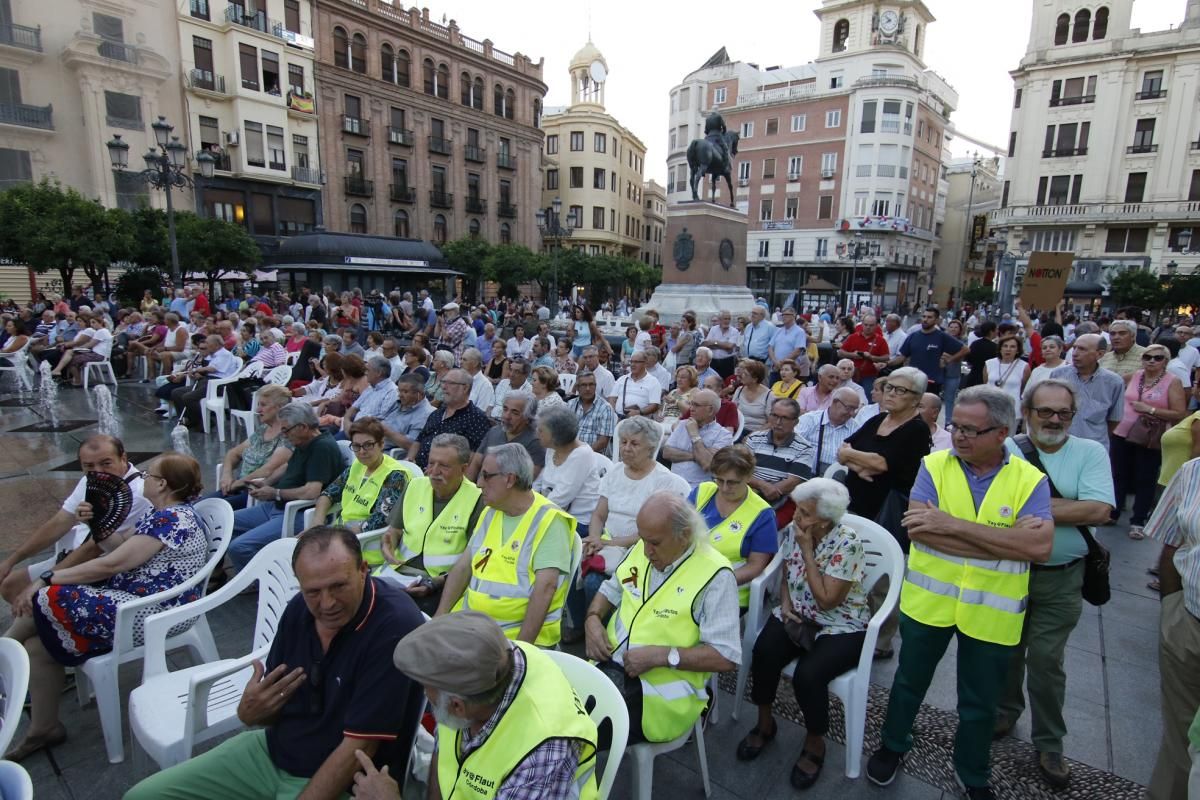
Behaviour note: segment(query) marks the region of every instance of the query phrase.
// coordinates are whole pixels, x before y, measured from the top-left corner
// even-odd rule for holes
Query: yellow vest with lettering
[[[391,473],[398,470],[403,471],[398,461],[385,454],[382,462],[368,479],[364,481],[366,467],[360,460],[354,459],[340,498],[340,508],[334,519],[334,524],[362,521],[369,517],[384,482]],[[363,550],[363,560],[371,566],[376,566],[385,562],[381,552],[376,545]]]
[[[703,591],[720,571],[730,569],[729,561],[706,542],[700,542],[652,594],[649,589],[652,566],[645,554],[643,542],[639,541],[630,551],[614,573],[622,590],[621,603],[609,618],[607,633],[614,650],[627,641],[628,647],[655,646],[689,648],[700,644],[699,599]],[[639,675],[643,694],[642,730],[649,742],[668,742],[679,737],[693,725],[709,701],[705,685],[711,673],[687,671],[668,667],[655,667]]]
[[[481,492],[480,488],[469,480],[463,479],[457,492],[434,519],[434,495],[431,481],[427,476],[411,481],[405,493],[402,510],[404,530],[398,550],[400,559],[407,562],[421,557],[423,570],[431,576],[437,577],[449,571],[467,545],[469,533],[468,524]]]
[[[935,627],[956,627],[971,638],[1002,645],[1016,645],[1020,640],[1028,600],[1029,562],[1004,559],[980,559],[952,556],[913,541],[900,601],[901,611],[916,621]],[[977,512],[963,467],[952,451],[940,451],[924,457],[923,461],[937,491],[940,509],[957,518],[997,528],[1012,528],[1021,509],[1045,475],[1023,459],[1010,457],[995,476]]]
[[[573,567],[579,562],[582,552],[581,542],[575,532],[577,521],[542,495],[533,492],[534,501],[522,517],[511,537],[505,542],[503,538],[502,512],[492,507],[485,508],[476,529],[485,531],[481,546],[472,555],[472,573],[466,590],[453,610],[471,609],[486,614],[498,623],[510,639],[516,639],[522,626],[535,579],[533,556],[554,520],[558,519],[567,525]],[[552,647],[560,642],[562,616],[570,576],[559,574],[558,584],[535,644],[541,647]]]
[[[747,489],[747,497],[737,509],[709,532],[709,540],[715,549],[728,559],[733,569],[736,570],[747,564],[741,553],[742,544],[746,534],[762,511],[771,508],[769,504],[751,489]],[[696,507],[699,511],[714,497],[718,489],[715,482],[703,482],[697,488]],[[748,606],[749,598],[749,584],[739,587],[739,605],[744,608]]]
[[[437,730],[438,744],[438,781],[442,800],[484,800],[494,798],[506,779],[539,745],[551,738],[571,738],[581,744],[579,764],[575,773],[576,796],[582,800],[596,800],[598,793],[595,775],[597,739],[597,729],[565,675],[550,658],[532,645],[516,642],[526,659],[526,670],[516,696],[482,746],[462,759],[461,750],[462,732],[439,726]]]

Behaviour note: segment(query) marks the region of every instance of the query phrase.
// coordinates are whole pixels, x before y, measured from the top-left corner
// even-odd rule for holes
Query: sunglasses
[[[1146,354],[1142,356],[1142,361],[1159,362],[1167,360],[1165,356],[1157,354]]]

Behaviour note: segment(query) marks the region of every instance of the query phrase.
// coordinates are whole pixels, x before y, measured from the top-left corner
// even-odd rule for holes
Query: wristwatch
[[[699,442],[703,439],[702,438],[699,434],[695,436],[691,437],[691,442],[694,444]]]
[[[678,668],[680,663],[680,654],[677,647],[671,647],[668,652],[667,659],[668,665],[672,668]]]
[[[50,586],[52,584],[53,570],[47,569],[41,573],[38,577],[46,586]]]

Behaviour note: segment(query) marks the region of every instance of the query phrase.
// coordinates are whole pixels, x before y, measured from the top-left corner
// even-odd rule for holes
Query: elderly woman
[[[255,483],[265,479],[287,464],[293,449],[283,433],[278,412],[291,401],[291,395],[283,386],[270,384],[260,388],[256,393],[258,401],[256,412],[258,424],[247,440],[230,449],[223,460],[219,490],[205,497],[225,499],[236,511],[246,507],[249,488]]]
[[[301,352],[308,340],[308,332],[303,322],[293,322],[288,327],[289,334],[283,346],[288,354]]]
[[[800,791],[811,787],[819,776],[826,751],[825,736],[829,726],[828,682],[857,665],[871,614],[863,584],[866,575],[865,546],[854,530],[841,523],[849,503],[849,492],[840,482],[816,477],[796,487],[790,495],[797,508],[781,547],[783,563],[779,606],[773,611],[755,644],[750,668],[753,679],[751,699],[758,708],[758,722],[737,747],[738,760],[754,760],[776,735],[778,729],[771,710],[783,668],[797,659],[792,681],[794,696],[805,720],[806,735],[802,751],[791,772],[791,783]]]
[[[346,527],[358,533],[386,528],[393,509],[399,502],[407,483],[407,472],[398,461],[384,452],[384,430],[381,422],[371,417],[353,421],[349,429],[350,449],[354,455],[354,461],[340,476],[328,484],[317,499],[310,528],[328,524]],[[327,520],[335,504],[340,504],[340,508],[331,520]]]
[[[407,374],[415,374],[421,376],[423,381],[428,382],[430,375],[430,369],[425,364],[428,358],[424,349],[418,346],[411,345],[403,352],[403,367],[397,378],[401,377]]]
[[[248,319],[243,322],[238,334],[239,340],[233,351],[234,354],[248,361],[254,358],[262,347],[262,343],[258,340],[256,323],[252,320]]]
[[[709,468],[714,480],[703,482],[690,492],[689,499],[701,514],[710,530],[710,540],[715,549],[730,561],[739,587],[739,603],[743,614],[748,607],[749,583],[763,572],[778,549],[778,542],[774,511],[770,505],[748,486],[756,464],[753,452],[745,445],[731,445],[719,450],[714,454]]]
[[[448,372],[455,367],[454,355],[451,351],[439,350],[434,354],[431,364],[433,373],[428,377],[425,387],[426,396],[434,406],[440,406],[444,401],[442,382]]]
[[[775,398],[781,398],[796,399],[805,384],[799,378],[799,368],[794,360],[788,359],[779,363],[778,370],[780,379],[772,385],[771,391]]]
[[[13,604],[15,620],[6,635],[23,643],[30,657],[31,724],[23,741],[4,757],[17,762],[40,750],[60,744],[67,738],[67,729],[59,720],[59,707],[64,681],[64,666],[75,666],[112,649],[118,606],[177,587],[200,572],[208,560],[208,545],[204,530],[190,502],[202,489],[199,463],[189,456],[168,451],[151,462],[144,474],[143,494],[154,507],[137,521],[133,535],[110,552],[75,566],[46,570]],[[197,586],[163,603],[161,608],[173,607],[200,598],[202,587]],[[85,524],[92,514],[90,507],[79,509],[78,518]]]
[[[538,413],[557,406],[564,406],[565,402],[559,391],[558,375],[553,368],[546,366],[538,366],[533,369],[530,376],[530,391],[538,402]]]
[[[735,375],[740,384],[733,394],[732,400],[741,412],[744,420],[744,432],[749,433],[765,429],[769,412],[774,400],[774,396],[766,384],[767,372],[764,363],[751,359],[742,359],[735,368]]]
[[[593,450],[578,438],[579,418],[565,406],[557,406],[539,410],[536,421],[538,439],[545,451],[544,468],[535,481],[533,488],[577,519],[577,533],[586,538],[590,521],[598,502],[600,480],[605,469],[605,459],[598,458]]]
[[[331,400],[328,396],[317,404],[317,410],[320,417],[319,425],[335,429],[341,427],[344,414],[369,386],[365,363],[358,356],[350,355],[342,358],[342,380],[337,386],[338,390]]]
[[[1065,363],[1063,357],[1066,347],[1062,338],[1056,335],[1042,336],[1041,349],[1043,363],[1030,370],[1022,391],[1023,393],[1034,387],[1042,381],[1050,377],[1050,373]]]
[[[578,369],[578,365],[572,357],[571,353],[572,347],[566,337],[562,337],[557,342],[555,347],[554,368],[559,374],[576,374]]]
[[[662,421],[672,427],[689,409],[692,396],[698,388],[698,377],[695,367],[688,365],[678,367],[675,371],[676,387],[663,396],[663,404]]]

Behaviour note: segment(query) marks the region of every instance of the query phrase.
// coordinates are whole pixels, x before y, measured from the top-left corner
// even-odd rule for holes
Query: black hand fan
[[[98,542],[104,540],[123,524],[131,510],[133,501],[132,492],[128,484],[123,478],[104,472],[88,472],[86,476],[86,486],[85,501],[92,506],[93,516],[87,523],[93,538]]]

